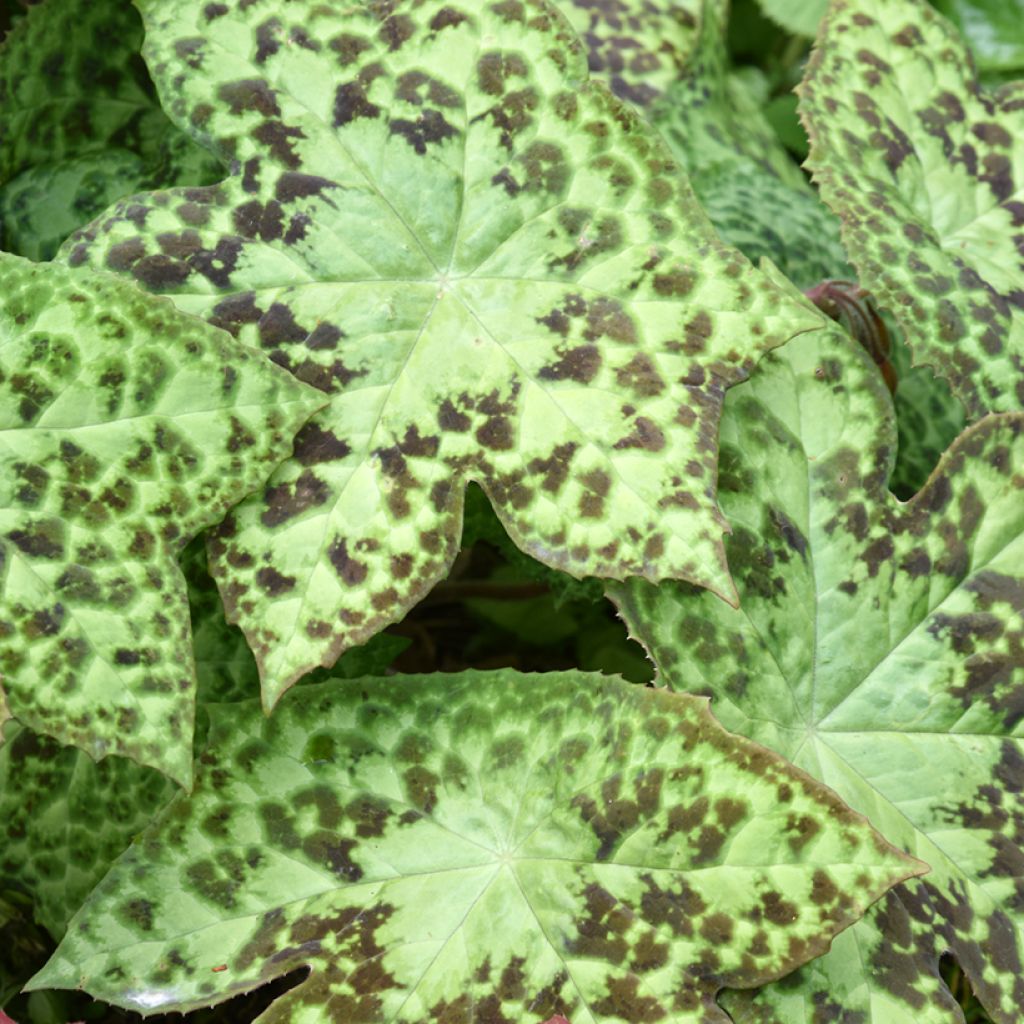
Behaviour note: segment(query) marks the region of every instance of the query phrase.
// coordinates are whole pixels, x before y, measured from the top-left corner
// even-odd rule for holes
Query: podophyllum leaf
[[[11,724],[5,732],[5,742],[0,749],[0,889],[13,888],[31,897],[35,918],[58,940],[64,933],[68,921],[115,860],[177,790],[162,774],[123,758],[111,757],[98,764],[74,747],[64,747],[23,727]]]
[[[649,106],[684,73],[695,39],[702,0],[615,0],[611,3],[588,0],[557,0],[557,5],[568,19],[586,47],[589,67],[592,74],[606,82],[615,94],[641,108]]]
[[[721,236],[755,262],[766,256],[802,287],[810,287],[825,278],[850,276],[840,239],[838,222],[817,197],[763,115],[760,101],[741,77],[729,74],[726,40],[728,5],[721,0],[705,0],[699,34],[687,71],[650,110],[648,116],[661,131],[688,174],[699,199]]]
[[[1020,408],[1024,401],[1024,184],[1024,94],[1012,90],[1000,99],[979,90],[966,48],[951,27],[922,0],[835,0],[801,89],[801,111],[811,139],[810,164],[825,200],[842,217],[844,242],[863,284],[900,321],[917,362],[931,365],[946,378],[971,415]]]
[[[750,382],[730,395],[722,425],[721,501],[734,530],[726,548],[742,598],[739,612],[682,585],[614,587],[631,629],[650,650],[664,684],[714,695],[713,711],[727,727],[764,743],[827,783],[897,844],[933,866],[927,879],[904,887],[792,987],[770,986],[756,1000],[767,1021],[789,1024],[850,1020],[871,1024],[953,1023],[937,971],[939,954],[951,949],[998,1023],[1016,1021],[1024,1001],[1024,972],[1021,961],[1024,897],[1020,860],[1024,829],[1024,630],[1020,613],[1024,607],[1024,416],[1009,413],[988,418],[959,437],[922,493],[903,506],[885,488],[896,442],[888,392],[868,356],[838,330],[799,338],[764,363]]]
[[[120,198],[143,187],[149,180],[145,165],[139,156],[126,150],[112,149],[101,152],[90,153],[56,163],[31,165],[0,188],[0,225],[3,249],[37,261],[45,261],[53,258],[62,242],[73,232]]]
[[[295,454],[262,494],[236,508],[213,542],[213,566],[231,618],[241,625],[259,661],[268,707],[298,676],[393,622],[441,577],[456,551],[465,481],[480,480],[516,542],[536,558],[576,575],[684,577],[730,595],[714,498],[715,426],[723,387],[743,376],[760,354],[811,323],[733,251],[720,244],[657,136],[599,83],[588,83],[584,54],[561,16],[541,0],[462,6],[435,1],[336,8],[303,0],[283,10],[272,0],[221,5],[181,0],[145,4],[151,61],[168,107],[232,157],[237,174],[217,188],[134,197],[67,246],[68,258],[121,270],[269,352],[272,358],[331,395],[331,403],[299,437]]]
[[[115,752],[152,766],[186,784],[190,776],[194,686],[185,586],[174,560],[188,538],[221,518],[230,506],[259,485],[290,449],[294,433],[323,399],[229,337],[125,282],[102,275],[0,255],[0,706],[37,731],[80,746],[95,759]]]
[[[1016,72],[1024,71],[1024,0],[932,0],[933,5],[955,23],[970,46],[975,62],[982,70]]]
[[[576,1024],[671,1019],[678,1024],[726,1021],[713,999],[722,983],[754,984],[822,951],[830,939],[893,883],[923,868],[893,849],[826,789],[769,752],[722,731],[701,700],[575,672],[523,676],[507,671],[298,686],[268,719],[256,702],[215,708],[209,746],[200,759],[195,790],[176,801],[98,886],[32,987],[76,987],[130,1008],[179,1010],[207,1004],[309,964],[313,973],[260,1017],[260,1022],[451,1020],[524,1024],[561,1012]]]
[[[759,0],[760,5],[769,18],[790,32],[806,36],[814,36],[828,7],[828,0]]]
[[[897,422],[898,440],[896,459],[889,482],[889,489],[903,500],[909,499],[924,485],[943,453],[965,427],[965,412],[963,406],[951,393],[946,381],[936,376],[926,367],[912,367],[909,349],[898,330],[891,331],[892,342],[891,359],[898,383],[893,399]]]

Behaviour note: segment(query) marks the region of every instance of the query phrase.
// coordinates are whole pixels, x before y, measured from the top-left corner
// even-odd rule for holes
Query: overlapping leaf
[[[0,707],[40,732],[82,747],[94,758],[118,752],[187,783],[191,770],[194,682],[185,587],[174,561],[185,542],[259,485],[290,450],[293,435],[323,399],[227,336],[127,283],[102,275],[1,255],[0,268]]]
[[[703,0],[700,28],[686,72],[650,109],[649,115],[687,172],[698,197],[721,236],[755,262],[767,256],[801,287],[809,287],[826,278],[842,278],[850,274],[839,238],[838,223],[809,186],[765,118],[760,103],[743,80],[729,71],[726,38],[727,3],[722,0]]]
[[[1020,409],[1024,400],[1024,94],[1019,89],[991,96],[978,87],[967,51],[951,27],[922,0],[835,0],[801,89],[801,108],[812,142],[809,163],[826,201],[842,217],[844,242],[862,282],[900,322],[918,362],[930,364],[947,379],[974,418],[988,411]]]
[[[465,480],[479,479],[516,542],[539,559],[577,575],[683,577],[730,594],[714,497],[715,430],[723,387],[744,375],[761,353],[809,324],[804,315],[714,235],[656,135],[587,74],[584,52],[559,14],[542,0],[463,6],[437,1],[332,8],[311,2],[177,3],[145,3],[150,59],[169,110],[233,159],[236,176],[206,191],[156,193],[118,207],[66,248],[72,265],[91,261],[128,274],[268,351],[274,360],[331,395],[331,405],[300,435],[295,454],[263,494],[236,509],[212,544],[213,566],[231,617],[240,623],[259,660],[267,705],[305,672],[396,619],[441,576],[456,550]]]
[[[50,260],[63,240],[114,201],[135,191],[173,184],[204,184],[223,176],[219,162],[175,128],[158,105],[139,53],[143,29],[137,12],[125,0],[45,0],[29,9],[0,47],[0,103],[5,115],[0,130],[0,226],[3,248],[34,259]]]
[[[260,1017],[262,1022],[362,1021],[366,1024],[452,1020],[528,1024],[559,1012],[576,1024],[672,1020],[678,1024],[725,1021],[713,998],[723,983],[754,984],[814,955],[886,888],[922,868],[895,851],[826,789],[769,752],[721,730],[701,700],[576,672],[524,677],[507,671],[300,686],[267,718],[256,703],[218,707],[196,782],[114,867],[70,926],[67,937],[33,986],[81,986],[96,996],[144,1011],[198,1007],[309,964],[313,972]]]
[[[616,587],[630,627],[651,650],[664,683],[713,695],[713,712],[727,727],[763,742],[825,782],[895,842],[932,866],[929,877],[899,888],[809,970],[756,996],[737,1021],[782,1024],[856,1020],[869,1024],[950,1024],[959,1019],[936,971],[940,954],[951,949],[998,1024],[1016,1022],[1024,999],[1024,893],[1021,866],[1024,808],[1024,417],[1016,413],[990,417],[961,435],[923,491],[903,506],[885,490],[895,442],[889,394],[866,355],[838,331],[801,337],[763,363],[753,379],[730,395],[722,425],[722,503],[734,530],[727,549],[742,600],[739,612],[680,585]]]

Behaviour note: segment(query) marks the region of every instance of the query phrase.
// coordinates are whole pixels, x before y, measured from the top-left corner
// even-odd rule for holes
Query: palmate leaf
[[[657,136],[598,83],[588,83],[584,52],[559,13],[540,0],[457,5],[436,0],[335,7],[310,2],[176,3],[143,3],[150,59],[167,107],[232,161],[236,175],[204,192],[162,192],[131,199],[67,244],[68,260],[120,270],[267,351],[273,359],[331,395],[331,404],[299,436],[295,454],[262,495],[240,505],[214,537],[212,567],[229,609],[258,657],[268,707],[301,675],[398,618],[443,575],[457,548],[465,482],[479,480],[516,543],[542,561],[576,575],[683,577],[731,595],[714,495],[716,426],[723,387],[743,377],[760,354],[813,323],[736,254],[718,241]]]
[[[115,860],[177,790],[173,783],[158,772],[123,758],[111,757],[97,764],[79,749],[64,747],[21,726],[8,725],[0,754],[0,889],[16,890],[32,898],[34,917],[56,940],[61,938],[69,920]]]
[[[81,747],[95,759],[114,752],[153,766],[186,785],[190,776],[195,683],[184,582],[174,562],[189,537],[220,519],[231,505],[255,489],[290,450],[294,433],[324,399],[227,336],[127,283],[102,275],[0,254],[0,709],[40,732]]]
[[[762,742],[828,784],[894,842],[933,867],[926,879],[896,889],[877,911],[837,940],[832,952],[795,978],[766,989],[749,1003],[729,1002],[739,1024],[800,1024],[853,1020],[868,1024],[951,1024],[960,1019],[938,975],[938,956],[951,949],[998,1024],[1017,1022],[1024,999],[1024,896],[1021,846],[1024,841],[1024,572],[1024,417],[1015,413],[990,417],[961,435],[915,500],[902,505],[884,489],[896,441],[888,393],[869,357],[838,330],[801,337],[761,364],[754,378],[729,396],[722,425],[721,501],[734,530],[726,548],[742,599],[738,612],[685,586],[635,584],[613,590],[632,631],[653,654],[662,684],[713,695],[713,711],[726,727]]]
[[[209,746],[200,759],[196,782],[117,863],[70,925],[65,941],[30,987],[82,987],[93,995],[138,1010],[182,1010],[209,1004],[309,964],[313,973],[260,1016],[261,1024],[333,1020],[385,1024],[444,1021],[531,1024],[559,1012],[576,1024],[671,1020],[677,1024],[725,1022],[713,998],[723,983],[754,984],[812,956],[888,887],[924,867],[898,853],[826,789],[772,754],[721,729],[700,699],[636,687],[614,678],[572,672],[527,676],[508,671],[298,686],[267,719],[256,702],[214,708]]]
[[[1024,398],[1024,90],[988,95],[979,88],[967,50],[952,28],[922,0],[835,0],[801,88],[801,111],[811,139],[809,163],[824,198],[843,220],[843,240],[862,282],[900,322],[917,362],[931,365],[946,378],[971,415],[1020,409]]]

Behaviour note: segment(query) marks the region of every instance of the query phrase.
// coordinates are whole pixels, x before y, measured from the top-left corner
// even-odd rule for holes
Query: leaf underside
[[[263,493],[237,507],[213,539],[211,564],[232,621],[238,621],[257,657],[268,708],[300,676],[395,621],[444,574],[457,549],[465,483],[479,480],[513,538],[528,554],[574,575],[689,579],[731,596],[714,493],[717,420],[723,388],[744,376],[760,354],[812,323],[736,253],[718,241],[657,136],[599,83],[588,82],[585,55],[560,14],[541,0],[460,6],[434,0],[335,8],[309,2],[177,3],[143,3],[149,59],[167,108],[236,169],[222,186],[133,197],[67,243],[67,259],[123,272],[231,331],[330,396],[330,405],[299,435],[295,453]]]
[[[37,731],[82,748],[95,759],[114,752],[155,767],[184,784],[190,777],[195,680],[184,583],[174,561],[185,542],[262,483],[288,451],[297,430],[323,399],[227,336],[127,283],[102,275],[0,256],[0,707]]]
[[[978,85],[968,51],[952,27],[923,0],[837,0],[832,7],[800,91],[802,116],[811,139],[809,164],[825,200],[842,219],[844,242],[862,283],[899,320],[918,364],[926,363],[947,379],[973,419],[987,412],[1021,409],[1024,398],[1024,90],[989,95]]]
[[[937,973],[939,955],[950,949],[997,1024],[1016,1022],[1024,999],[1024,901],[1019,855],[1024,838],[1024,495],[1024,416],[1004,414],[987,418],[959,437],[921,493],[904,506],[885,491],[896,439],[888,394],[869,358],[838,330],[804,336],[764,361],[753,379],[729,395],[722,424],[721,502],[734,530],[726,548],[742,601],[737,612],[683,585],[614,587],[631,630],[649,649],[664,684],[713,696],[713,711],[726,727],[763,743],[826,783],[901,847],[932,866],[926,879],[900,887],[837,942],[831,952],[794,978],[727,1002],[741,1024],[791,1024],[854,1020],[870,1024],[951,1024],[962,1019]]]
[[[890,886],[922,868],[887,844],[827,790],[767,751],[722,731],[701,700],[578,672],[525,676],[506,671],[353,681],[295,688],[268,719],[255,701],[217,707],[193,794],[181,796],[119,861],[72,922],[67,937],[31,987],[73,986],[132,1009],[184,1010],[218,1001],[308,964],[313,972],[260,1016],[261,1024],[334,1020],[373,1023],[448,1020],[525,1024],[559,1013],[578,1024],[672,1020],[680,1024],[725,1022],[713,996],[724,983],[747,985],[781,974],[825,949],[830,938]]]

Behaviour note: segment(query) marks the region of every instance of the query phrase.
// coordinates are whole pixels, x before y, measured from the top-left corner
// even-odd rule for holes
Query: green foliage
[[[0,46],[0,98],[5,120],[0,136],[0,232],[5,250],[38,260],[51,259],[64,239],[120,197],[139,190],[175,184],[205,184],[222,176],[221,164],[171,125],[158,103],[138,51],[142,41],[142,24],[135,10],[124,0],[45,0],[28,8]]]
[[[0,1008],[20,1023],[219,1024],[1017,1024],[1024,998],[1024,93],[1024,13],[1013,0],[626,0],[41,0],[0,9],[0,459],[0,978]]]
[[[29,262],[0,254],[0,433],[0,641],[0,710],[61,741],[77,744],[96,760],[113,752],[156,767],[186,785],[190,777],[195,694],[184,585],[174,560],[189,537],[222,518],[227,509],[257,487],[290,448],[293,434],[323,399],[226,335],[109,276]]]
[[[34,987],[85,984],[94,994],[143,1010],[187,1010],[207,1002],[215,969],[224,968],[223,992],[244,991],[306,963],[314,973],[272,1008],[275,1020],[368,1020],[519,1019],[560,1014],[641,1020],[671,1013],[680,1024],[705,1020],[723,983],[756,984],[825,949],[830,938],[895,881],[924,869],[886,844],[827,790],[767,751],[725,733],[699,699],[637,688],[618,680],[575,674],[520,675],[503,673],[377,680],[299,688],[267,719],[256,702],[217,708],[192,795],[178,799],[97,887]]]

